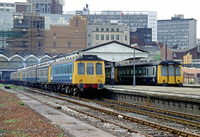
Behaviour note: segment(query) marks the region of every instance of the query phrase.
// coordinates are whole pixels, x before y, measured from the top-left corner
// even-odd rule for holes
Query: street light
[[[132,46],[134,51],[133,52],[133,86],[135,87],[136,80],[135,77],[135,47],[139,44],[136,43],[131,45]]]

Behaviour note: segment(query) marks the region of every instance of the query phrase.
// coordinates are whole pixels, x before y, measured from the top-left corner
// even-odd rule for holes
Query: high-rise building
[[[76,11],[76,14],[86,15],[89,22],[94,24],[99,23],[109,23],[114,20],[120,23],[128,25],[130,27],[130,31],[134,31],[138,28],[152,28],[152,41],[157,41],[157,12],[153,11],[104,11],[96,12],[98,11],[92,12],[88,10],[84,11]]]
[[[184,16],[182,15],[175,15],[175,16],[168,20],[158,20],[158,42],[166,43],[169,48],[176,46],[179,48],[189,49],[190,48],[196,47],[196,20],[192,18],[190,19],[184,19]]]
[[[63,8],[65,1],[66,0],[26,0],[28,4],[33,4],[33,12],[44,13],[60,14],[64,13],[63,12]]]

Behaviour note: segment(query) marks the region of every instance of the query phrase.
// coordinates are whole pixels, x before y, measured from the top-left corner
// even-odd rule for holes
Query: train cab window
[[[174,67],[173,66],[169,66],[168,68],[169,74],[169,76],[174,76]]]
[[[78,74],[80,75],[84,75],[85,73],[85,64],[83,63],[78,63]]]
[[[161,76],[167,76],[167,67],[166,66],[162,66],[161,69]]]
[[[181,76],[181,68],[180,67],[176,67],[176,76]]]
[[[90,75],[94,75],[94,64],[92,63],[87,63],[87,74]]]
[[[102,75],[102,63],[96,63],[96,75]]]

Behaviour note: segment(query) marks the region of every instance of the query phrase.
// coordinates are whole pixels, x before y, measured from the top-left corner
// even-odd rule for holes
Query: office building
[[[28,5],[29,4],[33,4],[33,12],[44,13],[58,14],[62,14],[63,12],[63,8],[65,1],[66,0],[27,0]]]
[[[153,11],[115,11],[104,11],[96,12],[98,11],[92,12],[87,10],[85,11],[76,11],[76,14],[84,15],[88,16],[87,17],[88,22],[95,24],[98,23],[110,23],[110,21],[115,20],[119,23],[122,23],[127,25],[130,27],[130,31],[134,31],[138,28],[152,28],[152,41],[157,41],[157,12]]]
[[[169,20],[158,20],[158,42],[161,42],[167,44],[167,47],[172,48],[173,46],[177,46],[179,48],[189,49],[197,46],[196,43],[196,20],[192,18],[190,19],[184,19],[184,16],[182,15],[176,15]]]

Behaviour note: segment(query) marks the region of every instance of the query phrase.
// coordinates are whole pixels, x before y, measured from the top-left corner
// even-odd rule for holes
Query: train
[[[158,60],[160,61],[140,62],[135,63],[135,80],[137,85],[161,85],[165,86],[169,85],[173,85],[182,87],[183,85],[183,77],[182,64],[179,62],[171,60]],[[126,64],[120,64],[116,66],[115,67],[115,74],[114,72],[115,78],[115,83],[118,84],[132,84],[133,86],[133,63],[130,63]],[[108,66],[107,65],[105,70],[106,76],[106,83],[109,83],[111,78],[111,68]]]
[[[99,90],[104,88],[105,80],[105,61],[95,55],[80,55],[72,58],[68,58],[57,61],[51,61],[44,63],[24,68],[18,70],[10,74],[10,79],[13,84],[15,84],[33,87],[40,88],[53,91],[59,91],[63,92],[77,96],[86,91],[90,89],[95,89]]]

